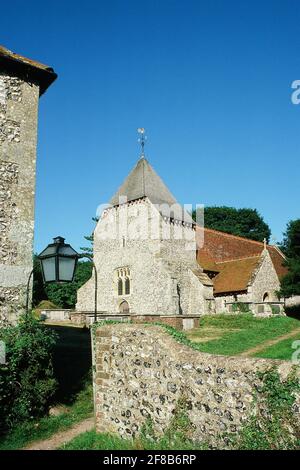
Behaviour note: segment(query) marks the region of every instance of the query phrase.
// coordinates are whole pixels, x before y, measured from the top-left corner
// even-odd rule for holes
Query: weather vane
[[[141,145],[141,154],[140,158],[144,158],[145,156],[144,151],[145,143],[147,139],[147,136],[145,134],[145,129],[143,128],[138,128],[137,131],[140,135],[138,141]]]

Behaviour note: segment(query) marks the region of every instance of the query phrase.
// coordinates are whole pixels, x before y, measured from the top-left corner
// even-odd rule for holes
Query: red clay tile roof
[[[256,256],[247,258],[219,263],[217,265],[220,271],[214,279],[214,293],[216,294],[232,292],[238,292],[247,290],[247,287],[252,277],[254,272],[257,268],[261,260],[261,256]]]
[[[0,70],[3,63],[5,68],[9,69],[13,69],[17,74],[24,72],[24,70],[35,79],[39,83],[40,87],[40,94],[43,94],[53,81],[57,78],[57,74],[54,72],[53,68],[15,53],[0,45]]]
[[[204,250],[199,250],[197,256],[197,260],[199,264],[205,271],[216,272],[216,273],[219,272],[219,269],[218,269],[216,264],[212,257],[209,254],[209,253]]]
[[[200,266],[206,271],[221,272],[214,278],[215,288],[215,293],[240,291],[245,290],[264,248],[264,244],[260,242],[233,235],[227,233],[205,228],[204,231],[204,245],[197,250],[197,260]],[[284,256],[276,246],[266,245],[279,278],[287,273],[287,268],[283,267]],[[202,230],[198,226],[197,231]],[[201,237],[199,233],[199,241]]]

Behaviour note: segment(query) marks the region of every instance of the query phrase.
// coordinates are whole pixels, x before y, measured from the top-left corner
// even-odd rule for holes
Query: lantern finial
[[[65,242],[65,238],[64,238],[60,236],[56,236],[58,237],[53,238],[54,243],[56,244],[60,244]]]

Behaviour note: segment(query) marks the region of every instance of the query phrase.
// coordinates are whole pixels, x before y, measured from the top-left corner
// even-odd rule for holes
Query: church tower
[[[140,315],[196,315],[204,312],[206,299],[212,297],[212,283],[196,262],[196,248],[195,225],[190,215],[178,203],[143,154],[136,165],[111,200],[108,208],[103,211],[94,233],[94,261],[98,271],[98,310],[104,313],[130,313]],[[76,310],[81,311],[93,311],[93,280],[89,280],[78,292]]]
[[[24,310],[25,302],[26,286],[32,267],[34,219],[34,203],[36,168],[36,152],[39,97],[44,93],[57,76],[52,68],[14,53],[0,46],[0,319],[14,320],[19,313]]]

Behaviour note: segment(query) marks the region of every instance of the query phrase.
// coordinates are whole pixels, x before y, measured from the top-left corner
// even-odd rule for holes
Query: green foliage
[[[239,209],[224,206],[218,207],[205,207],[204,212],[204,227],[213,229],[239,236],[263,242],[265,237],[268,243],[269,241],[271,233],[270,228],[256,209],[245,208]],[[196,219],[196,211],[194,210],[192,215],[195,221]]]
[[[42,302],[40,301],[49,300],[54,304],[56,308],[74,308],[76,303],[77,291],[92,275],[92,264],[90,261],[78,262],[73,283],[51,283],[44,286],[42,275],[40,262],[35,254],[33,262],[34,275],[33,276],[33,306],[36,307]]]
[[[280,292],[283,297],[289,297],[295,295],[300,295],[300,256],[299,258],[287,259],[286,264],[288,269],[288,273],[282,278],[281,283],[281,288]]]
[[[74,403],[70,406],[65,407],[65,411],[61,414],[57,416],[46,416],[37,421],[28,421],[19,424],[8,434],[0,441],[0,450],[8,450],[19,449],[27,445],[31,442],[48,438],[57,432],[65,430],[71,427],[75,424],[91,416],[93,412],[93,401],[91,380],[86,382],[83,390],[76,396]]]
[[[42,300],[32,311],[32,313],[36,319],[40,319],[42,309],[43,310],[48,310],[46,309],[53,310],[59,308],[52,302],[48,300]]]
[[[280,243],[280,248],[287,257],[290,258],[300,257],[300,219],[289,221],[287,225],[286,231],[283,236],[283,240],[281,244]]]
[[[164,432],[163,436],[154,438],[153,443],[146,441],[144,447],[155,450],[156,449],[193,449],[202,447],[199,443],[197,444],[193,442],[191,438],[192,424],[187,413],[188,401],[186,397],[180,397],[173,412],[173,417],[168,427]]]
[[[300,219],[297,219],[288,223],[286,231],[284,234],[284,238],[282,243],[280,247],[284,253],[287,257],[286,264],[287,269],[288,267],[288,272],[281,281],[281,287],[280,294],[284,297],[289,297],[293,295],[300,295]]]
[[[285,312],[287,316],[298,319],[300,320],[300,304],[295,305],[286,307],[285,308]]]
[[[88,254],[92,256],[93,256],[93,241],[94,237],[93,236],[93,232],[91,235],[85,236],[84,235],[85,240],[87,240],[90,244],[92,246],[84,247],[80,247],[80,248],[83,252]],[[93,217],[92,219],[97,225],[97,223],[99,219],[98,217]]]
[[[283,450],[300,449],[300,424],[297,416],[293,411],[293,406],[295,402],[295,394],[300,392],[299,381],[294,375],[290,375],[287,379],[281,380],[277,371],[274,369],[263,373],[258,373],[258,377],[262,382],[262,386],[257,397],[260,404],[260,410],[256,416],[252,416],[242,429],[237,439],[233,439],[233,447],[244,450]]]
[[[92,263],[89,261],[85,262],[80,262],[78,263],[73,283],[54,283],[48,284],[45,288],[48,299],[56,305],[61,308],[74,308],[76,303],[77,294],[77,290],[91,277],[92,271]]]
[[[178,342],[195,349],[198,349],[196,344],[194,344],[187,338],[186,334],[181,331],[180,331],[173,327],[162,323],[156,322],[154,323],[148,323],[149,326],[154,324],[155,325],[159,326],[165,329],[168,333],[170,335]]]
[[[5,343],[6,351],[6,364],[0,366],[0,433],[6,430],[18,423],[27,420],[31,420],[44,414],[47,410],[50,404],[56,388],[56,382],[53,376],[52,357],[52,352],[56,339],[54,334],[46,329],[36,320],[31,315],[27,318],[22,316],[16,326],[6,326],[0,329],[0,339]]]

